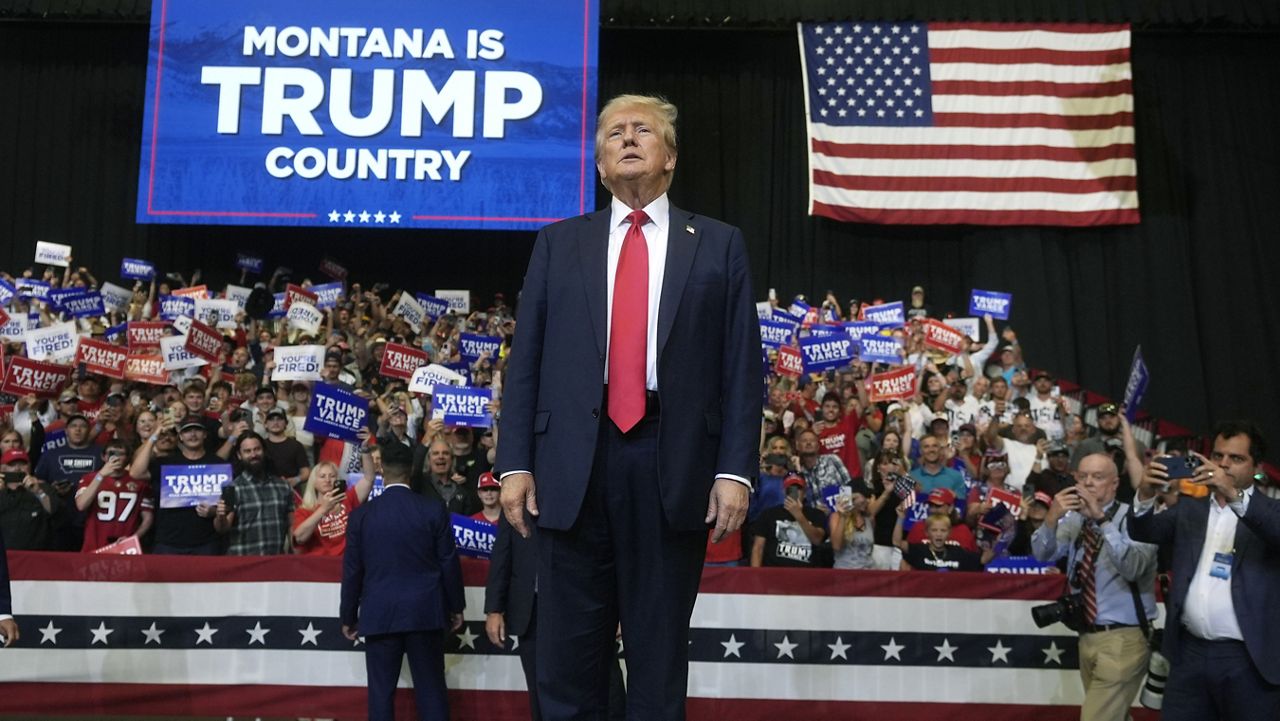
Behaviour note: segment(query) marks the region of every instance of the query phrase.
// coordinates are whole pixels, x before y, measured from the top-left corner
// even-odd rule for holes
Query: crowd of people
[[[346,517],[375,490],[381,449],[395,443],[410,451],[412,489],[442,500],[450,512],[497,523],[499,483],[491,473],[501,426],[501,375],[514,334],[515,312],[498,293],[483,310],[426,318],[419,326],[394,312],[401,293],[352,283],[312,334],[281,319],[253,318],[241,310],[216,362],[169,373],[169,384],[112,378],[78,369],[56,397],[0,397],[0,529],[10,550],[91,551],[136,536],[145,552],[203,554],[342,553]],[[1099,405],[1093,433],[1059,393],[1049,373],[1028,368],[1016,332],[985,317],[985,338],[953,356],[926,346],[918,321],[934,315],[918,286],[905,304],[906,326],[886,332],[903,338],[903,364],[917,367],[919,386],[909,398],[871,403],[866,380],[886,365],[857,362],[836,370],[792,376],[770,372],[762,417],[760,473],[752,493],[748,526],[724,543],[708,544],[708,564],[974,571],[998,558],[1031,556],[1031,537],[1052,509],[1055,495],[1073,484],[1079,459],[1100,451],[1137,474],[1149,454],[1114,403]],[[494,390],[492,428],[448,427],[431,413],[431,396],[409,392],[406,380],[379,373],[388,342],[420,349],[433,361],[464,372],[470,385]],[[149,282],[135,281],[129,308],[75,321],[82,336],[125,345],[127,323],[160,319],[163,298],[186,291],[218,298],[198,281],[174,274]],[[305,428],[313,382],[343,386],[370,400],[369,426],[358,445],[315,436]],[[220,501],[183,508],[160,507],[161,467],[232,464],[236,480]],[[319,381],[272,381],[275,348],[312,343],[326,347]],[[5,309],[10,317],[29,318],[28,330],[68,320],[47,303],[22,296],[23,281],[34,277],[31,270],[1,277],[19,291]],[[798,315],[793,345],[814,326],[859,320],[866,303],[842,304],[830,293],[816,309]],[[96,288],[99,280],[85,268],[69,268],[60,276],[50,267],[40,279],[51,288]],[[462,358],[459,337],[464,332],[501,337],[498,357]],[[5,359],[25,355],[21,336],[6,338]],[[264,286],[283,293],[289,279],[277,272]],[[1132,486],[1123,483],[1120,496],[1132,498]]]

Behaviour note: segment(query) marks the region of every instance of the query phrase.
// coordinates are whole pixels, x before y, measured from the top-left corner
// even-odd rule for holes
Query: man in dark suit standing
[[[1169,484],[1169,457],[1150,462],[1138,490],[1128,533],[1136,540],[1172,546],[1173,588],[1166,600],[1168,611],[1163,650],[1171,665],[1163,702],[1163,721],[1239,721],[1280,718],[1280,625],[1275,622],[1276,609],[1280,607],[1280,503],[1253,489],[1266,451],[1265,442],[1255,424],[1239,420],[1218,425],[1209,458],[1192,452],[1200,464],[1190,481],[1213,491],[1205,498],[1181,496],[1179,502],[1161,514],[1152,513],[1156,492]]]
[[[449,515],[441,502],[414,494],[407,485],[412,458],[409,450],[394,444],[383,449],[384,494],[376,499],[359,507],[350,515],[344,556],[340,614],[344,635],[350,640],[365,636],[369,718],[373,721],[394,719],[394,694],[404,656],[408,657],[420,720],[449,718],[444,672],[444,631],[461,627],[464,602],[462,578]]]
[[[525,510],[538,518],[537,686],[543,719],[605,719],[615,629],[620,619],[628,661],[627,718],[678,721],[685,717],[689,622],[697,592],[709,524],[716,542],[741,526],[758,462],[761,386],[758,328],[744,243],[739,229],[674,207],[666,196],[676,164],[675,107],[660,98],[626,95],[609,100],[599,115],[596,139],[597,170],[613,198],[608,208],[545,227],[535,243],[520,299],[516,334],[507,368],[497,463],[505,515],[515,529],[526,535]]]
[[[4,647],[12,646],[20,637],[19,629],[12,615],[12,607],[6,551],[2,535],[0,538],[0,636],[3,636]]]

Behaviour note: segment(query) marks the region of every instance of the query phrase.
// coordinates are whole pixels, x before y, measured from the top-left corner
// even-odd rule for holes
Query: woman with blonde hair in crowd
[[[345,548],[348,517],[355,508],[368,499],[375,479],[372,473],[364,474],[355,486],[348,486],[334,463],[322,462],[312,468],[306,483],[301,502],[295,510],[292,534],[296,553],[307,555],[341,556]]]

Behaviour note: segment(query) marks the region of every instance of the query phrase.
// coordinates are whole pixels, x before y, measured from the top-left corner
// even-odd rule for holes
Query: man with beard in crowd
[[[231,483],[234,493],[226,494],[217,504],[214,525],[219,534],[231,534],[227,551],[227,555],[271,555],[287,553],[294,505],[292,490],[285,480],[267,471],[263,440],[258,434],[249,431],[237,440],[236,455],[241,470]]]

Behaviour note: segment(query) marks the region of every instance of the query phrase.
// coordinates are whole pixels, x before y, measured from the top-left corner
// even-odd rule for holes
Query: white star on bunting
[[[838,656],[843,659],[848,660],[847,655],[847,651],[852,645],[842,642],[842,637],[838,636],[836,640],[836,643],[827,645],[831,652],[831,660],[834,660]]]
[[[256,642],[265,645],[265,637],[270,629],[262,629],[260,621],[255,623],[254,628],[245,630],[250,635],[249,646]]]
[[[885,651],[885,662],[891,658],[901,661],[902,660],[900,654],[903,649],[905,649],[905,646],[896,643],[896,638],[891,637],[889,644],[879,646]]]
[[[101,621],[99,627],[96,629],[89,629],[93,635],[91,646],[100,642],[105,645],[108,645],[108,636],[115,630],[105,627],[105,621]]]
[[[725,649],[724,658],[727,658],[732,655],[741,659],[740,649],[745,643],[736,641],[735,635],[731,634],[729,641],[720,642]]]
[[[145,637],[144,646],[153,643],[161,646],[161,635],[165,632],[163,629],[159,629],[154,621],[153,621],[148,629],[142,629],[142,633]]]
[[[1012,649],[1011,647],[1004,647],[1001,640],[998,639],[996,646],[986,648],[992,655],[992,663],[994,663],[998,660],[1004,661],[1007,665],[1009,663],[1008,654]]]
[[[1060,649],[1056,646],[1056,642],[1051,642],[1050,647],[1041,650],[1045,656],[1045,660],[1044,662],[1046,665],[1052,662],[1062,666],[1061,658],[1066,649]]]
[[[304,645],[308,643],[318,647],[318,637],[322,631],[314,628],[313,623],[309,622],[306,629],[299,629],[298,632],[303,636],[300,645]]]
[[[464,646],[475,650],[474,642],[478,636],[472,632],[468,626],[464,624],[461,633],[457,634],[460,644],[459,648]]]
[[[777,658],[781,659],[784,656],[794,659],[793,650],[799,645],[789,641],[789,636],[784,635],[782,642],[772,644],[778,649],[778,654]]]
[[[60,628],[55,628],[51,619],[46,627],[38,629],[42,635],[41,644],[48,642],[57,645],[56,636],[63,630]]]
[[[213,636],[219,629],[212,628],[208,622],[206,621],[202,629],[195,629],[198,636],[196,644],[205,643],[212,645]]]
[[[955,663],[954,653],[959,647],[949,645],[949,639],[945,638],[943,644],[934,648],[938,653],[937,661],[940,662],[945,659]]]

